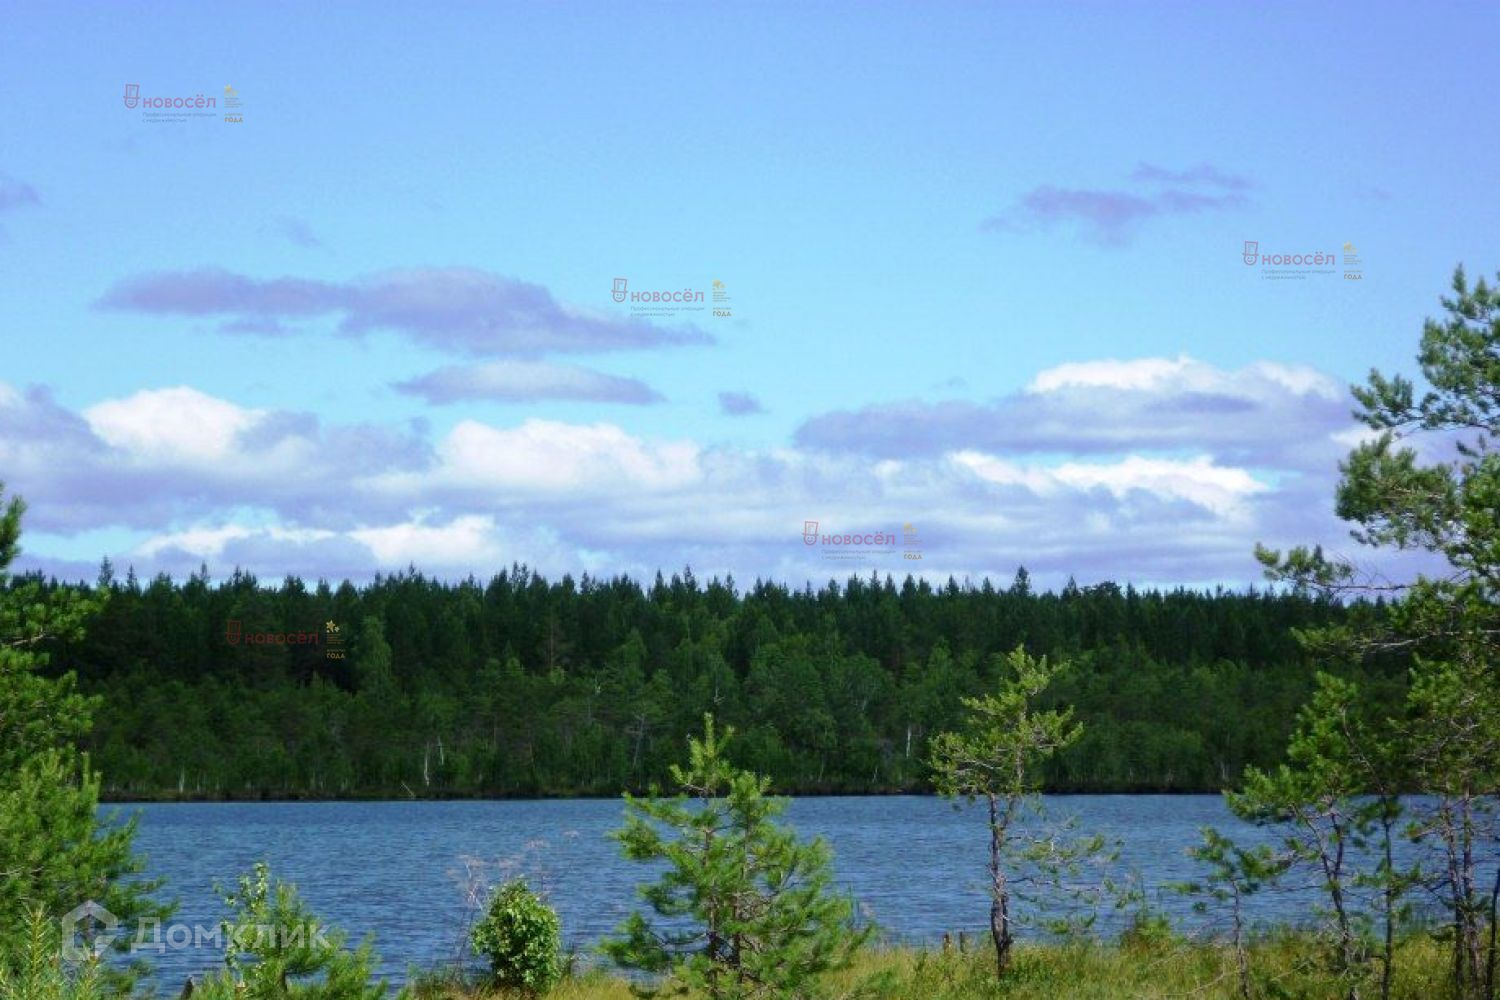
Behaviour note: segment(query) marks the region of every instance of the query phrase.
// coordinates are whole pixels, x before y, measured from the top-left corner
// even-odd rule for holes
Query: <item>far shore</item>
[[[650,793],[647,788],[609,795],[596,793],[432,793],[411,796],[383,793],[334,795],[257,792],[236,795],[219,793],[100,794],[100,803],[110,805],[304,803],[396,803],[477,801],[490,802],[525,801],[617,801],[626,794],[643,797]],[[936,792],[915,790],[785,791],[773,789],[771,794],[780,797],[799,799],[824,799],[890,797],[937,798]],[[1090,791],[1068,790],[1044,790],[1042,794],[1053,797],[1219,796],[1223,790],[1141,788],[1129,790]]]

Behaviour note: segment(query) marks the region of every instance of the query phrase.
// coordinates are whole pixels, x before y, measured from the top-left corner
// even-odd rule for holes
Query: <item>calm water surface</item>
[[[493,883],[513,871],[542,884],[560,913],[568,946],[585,950],[613,928],[635,903],[634,887],[650,874],[643,866],[622,861],[608,832],[621,826],[622,802],[612,799],[564,801],[172,804],[142,806],[137,847],[149,856],[149,872],[167,878],[166,895],[179,901],[175,922],[212,928],[224,915],[215,889],[264,858],[277,876],[297,884],[304,898],[324,921],[359,936],[373,933],[385,975],[404,981],[409,966],[425,967],[455,959],[466,922],[466,887],[475,872]],[[840,797],[796,799],[787,816],[802,835],[822,834],[832,844],[838,881],[893,941],[933,941],[947,931],[982,932],[986,922],[984,812],[928,797]],[[1231,816],[1218,796],[1058,796],[1048,800],[1052,815],[1075,815],[1083,828],[1122,842],[1121,866],[1138,871],[1158,902],[1186,924],[1195,921],[1190,901],[1164,889],[1194,873],[1183,852],[1198,840],[1198,828],[1209,823],[1252,843],[1260,833]],[[155,955],[158,982],[170,985],[219,963],[217,951],[187,947]],[[1284,896],[1263,901],[1261,918],[1302,920],[1308,913],[1308,897]]]

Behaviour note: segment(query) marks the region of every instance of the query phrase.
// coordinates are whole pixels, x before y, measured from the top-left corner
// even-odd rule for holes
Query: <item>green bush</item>
[[[524,879],[515,879],[501,886],[492,897],[485,917],[475,927],[472,933],[472,942],[477,952],[489,960],[496,981],[499,985],[523,989],[536,994],[544,993],[556,984],[562,976],[561,925],[557,913],[529,888]]]

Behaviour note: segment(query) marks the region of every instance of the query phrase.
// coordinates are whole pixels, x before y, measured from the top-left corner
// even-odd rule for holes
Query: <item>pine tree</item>
[[[1009,965],[1015,937],[1013,904],[1015,866],[1034,852],[1017,847],[1026,813],[1039,811],[1035,796],[1040,787],[1042,763],[1081,738],[1083,726],[1072,721],[1072,709],[1037,709],[1037,700],[1068,664],[1032,657],[1018,646],[1007,658],[1008,673],[1002,677],[998,693],[963,700],[968,713],[961,731],[941,733],[932,743],[931,760],[939,793],[952,798],[986,801],[988,812],[989,927],[996,954],[996,975],[1003,978]]]
[[[768,779],[734,768],[723,754],[733,730],[717,733],[712,716],[706,714],[703,739],[689,738],[689,764],[671,768],[676,797],[626,798],[627,824],[615,834],[626,859],[667,866],[658,881],[641,887],[641,895],[661,924],[636,910],[603,949],[619,965],[664,977],[659,989],[676,992],[702,991],[712,998],[800,998],[820,995],[820,974],[846,965],[871,931],[852,927],[852,902],[831,892],[831,851],[821,839],[805,842],[777,820],[789,803],[767,796]]]
[[[1378,777],[1367,768],[1381,751],[1359,717],[1357,687],[1327,673],[1319,673],[1315,695],[1301,711],[1287,753],[1287,761],[1272,771],[1246,768],[1242,790],[1225,795],[1231,810],[1243,819],[1276,828],[1287,861],[1309,870],[1312,882],[1325,892],[1334,968],[1345,984],[1345,996],[1357,1000],[1368,954],[1368,918],[1357,898],[1356,889],[1362,885],[1384,885],[1393,890],[1405,884],[1400,872],[1365,870],[1390,855],[1391,820],[1400,812],[1396,795],[1366,795]],[[1387,839],[1382,851],[1376,837],[1382,833]]]
[[[1189,857],[1203,865],[1207,871],[1201,880],[1172,887],[1184,893],[1205,896],[1230,910],[1231,944],[1235,957],[1239,989],[1242,1000],[1251,1000],[1252,990],[1248,942],[1248,924],[1245,908],[1248,898],[1275,884],[1291,865],[1292,859],[1273,850],[1270,845],[1263,844],[1251,849],[1242,848],[1211,826],[1200,829],[1202,841],[1187,851]],[[1199,913],[1207,910],[1206,900],[1194,904]]]
[[[1426,388],[1419,394],[1413,380],[1372,371],[1365,385],[1352,389],[1359,406],[1355,416],[1377,435],[1356,447],[1342,464],[1335,506],[1357,542],[1374,548],[1424,552],[1446,565],[1398,586],[1314,548],[1298,547],[1285,554],[1259,547],[1257,553],[1271,578],[1335,596],[1376,594],[1391,600],[1355,627],[1309,629],[1302,633],[1313,652],[1370,660],[1395,653],[1414,657],[1400,755],[1421,790],[1434,794],[1413,831],[1421,843],[1436,843],[1443,870],[1430,885],[1448,908],[1452,946],[1452,987],[1456,997],[1489,999],[1500,989],[1500,865],[1489,859],[1483,872],[1478,857],[1493,853],[1498,834],[1492,815],[1500,799],[1500,522],[1500,322],[1500,291],[1481,279],[1471,287],[1461,266],[1452,277],[1453,296],[1441,299],[1447,316],[1425,321],[1418,358]]]
[[[15,960],[19,932],[38,908],[56,918],[91,899],[121,920],[121,947],[142,917],[162,917],[165,910],[149,898],[157,883],[133,878],[142,870],[142,861],[131,852],[135,823],[100,822],[97,815],[100,779],[76,744],[87,734],[100,700],[79,694],[72,673],[49,679],[40,673],[57,642],[81,640],[86,622],[99,608],[105,598],[70,588],[44,590],[37,580],[9,586],[6,570],[17,556],[24,504],[13,497],[0,516],[0,965]]]

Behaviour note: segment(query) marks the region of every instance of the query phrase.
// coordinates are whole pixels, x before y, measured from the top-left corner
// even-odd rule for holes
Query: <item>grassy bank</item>
[[[1117,944],[1019,945],[1003,984],[995,981],[992,950],[965,953],[885,948],[864,953],[854,967],[832,975],[827,980],[830,996],[882,1000],[962,1000],[995,997],[1035,1000],[1107,1000],[1190,997],[1206,1000],[1237,1000],[1241,995],[1234,951],[1225,945],[1170,940]],[[1323,999],[1347,995],[1322,959],[1326,953],[1307,937],[1281,936],[1253,944],[1249,959],[1252,997]],[[1392,997],[1432,1000],[1448,997],[1446,948],[1424,937],[1413,937],[1399,947]],[[598,969],[564,981],[545,1000],[634,1000],[626,979]],[[414,985],[415,1000],[487,1000],[519,996],[469,983],[433,980]],[[1372,962],[1361,993],[1379,997],[1379,965]]]

